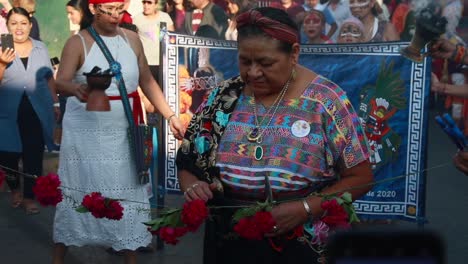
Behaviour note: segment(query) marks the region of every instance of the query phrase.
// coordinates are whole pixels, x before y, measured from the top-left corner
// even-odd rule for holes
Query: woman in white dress
[[[67,246],[100,245],[110,247],[117,251],[124,251],[125,263],[136,263],[136,249],[149,244],[151,240],[151,235],[142,223],[150,219],[148,198],[146,188],[137,182],[135,163],[131,156],[127,135],[128,124],[121,100],[110,100],[111,112],[94,112],[86,111],[87,88],[84,73],[90,72],[95,65],[104,70],[109,68],[109,64],[98,46],[87,30],[81,30],[78,34],[71,37],[67,42],[63,50],[57,81],[60,93],[71,95],[67,102],[66,111],[63,122],[63,133],[58,174],[62,182],[65,199],[57,206],[53,234],[55,244],[53,263],[64,263]],[[138,84],[149,100],[169,123],[171,131],[177,139],[182,139],[184,129],[179,120],[166,102],[163,94],[151,74],[144,54],[141,42],[137,34],[118,26],[124,7],[124,0],[85,0],[84,13],[81,28],[83,29],[91,25],[102,38],[115,60],[121,64],[123,77],[128,94],[136,91]],[[76,203],[82,201],[83,196],[92,192],[101,192],[104,197],[132,200],[132,202],[120,201],[124,209],[123,218],[119,221],[95,218],[90,214],[82,214],[75,211]],[[117,83],[114,77],[110,86],[106,91],[108,95],[119,96]]]

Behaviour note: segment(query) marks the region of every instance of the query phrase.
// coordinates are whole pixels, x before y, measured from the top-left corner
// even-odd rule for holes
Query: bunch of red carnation
[[[81,205],[77,210],[79,212],[91,212],[92,215],[97,218],[107,218],[113,220],[120,220],[123,216],[123,208],[118,200],[113,199],[102,196],[102,194],[98,192],[94,192],[83,197]]]
[[[150,231],[153,235],[157,235],[162,240],[166,243],[169,244],[175,245],[179,242],[178,238],[183,236],[189,231],[187,227],[176,227],[164,226],[166,227],[162,227],[155,231]]]
[[[36,182],[32,189],[35,196],[37,200],[41,205],[46,206],[55,206],[62,201],[63,197],[60,187],[61,182],[57,174],[49,173],[49,175],[36,178]]]
[[[321,217],[321,221],[325,223],[328,226],[333,229],[338,228],[346,229],[351,227],[348,214],[342,205],[341,206],[335,198],[330,200],[326,200],[321,203],[321,207],[324,211],[324,215]]]
[[[188,231],[194,232],[198,230],[198,229],[203,223],[208,216],[209,211],[204,201],[202,200],[194,200],[189,202],[184,203],[183,208],[181,215],[181,220],[187,227]]]
[[[250,240],[259,240],[263,239],[265,234],[271,232],[275,224],[275,221],[272,216],[271,212],[267,211],[257,211],[253,216],[247,217],[240,219],[234,227],[234,231],[241,237]]]
[[[208,208],[203,200],[194,200],[189,202],[184,203],[182,210],[170,210],[162,214],[160,218],[151,221],[145,224],[148,226],[148,230],[153,234],[159,236],[165,243],[174,245],[179,242],[178,238],[182,237],[188,232],[196,232],[207,218],[209,214]]]

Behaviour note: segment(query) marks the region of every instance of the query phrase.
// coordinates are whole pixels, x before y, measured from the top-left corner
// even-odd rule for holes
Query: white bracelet
[[[57,102],[52,105],[55,107],[60,107],[60,103],[58,102]]]
[[[312,216],[312,212],[310,207],[309,204],[308,204],[306,199],[303,199],[302,202],[305,210],[308,216]]]

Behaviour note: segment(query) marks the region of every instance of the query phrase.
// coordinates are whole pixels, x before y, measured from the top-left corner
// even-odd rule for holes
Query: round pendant
[[[247,138],[249,142],[257,142],[257,141],[261,136],[259,132],[259,130],[256,126],[255,129],[254,127],[248,135]]]
[[[261,146],[257,145],[254,150],[255,150],[254,153],[255,160],[259,161],[260,160],[263,158],[263,148]]]

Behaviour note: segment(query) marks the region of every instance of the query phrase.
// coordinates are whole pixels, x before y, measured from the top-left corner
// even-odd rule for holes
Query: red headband
[[[259,11],[255,10],[251,10],[241,14],[237,18],[237,29],[247,25],[253,25],[258,27],[267,34],[272,37],[279,40],[287,42],[291,44],[298,43],[299,41],[299,36],[298,31],[285,24],[281,23],[276,20],[272,19],[262,15]]]
[[[89,4],[100,4],[107,3],[120,2],[118,3],[122,2],[123,4],[124,0],[89,0]]]

